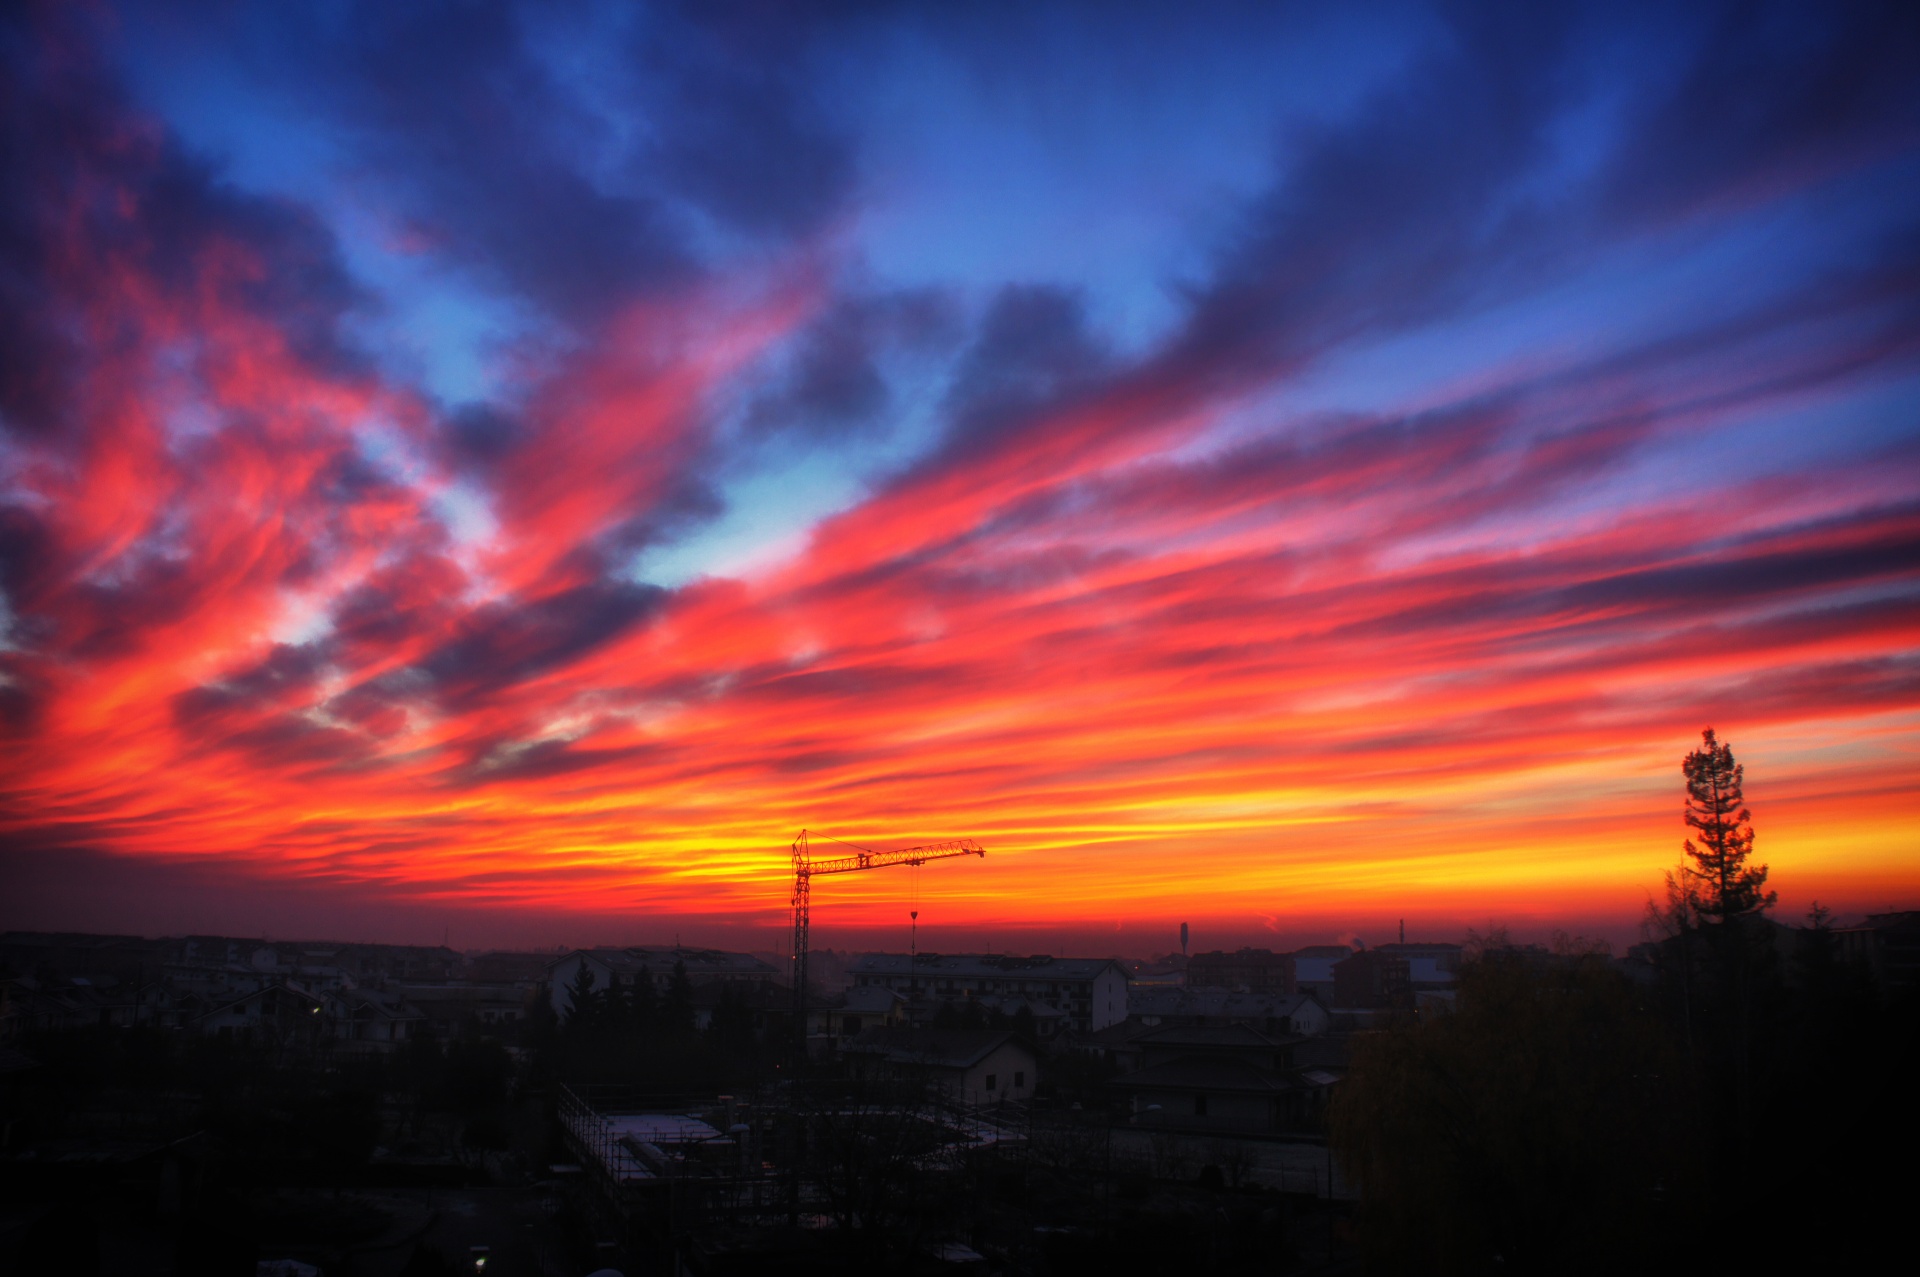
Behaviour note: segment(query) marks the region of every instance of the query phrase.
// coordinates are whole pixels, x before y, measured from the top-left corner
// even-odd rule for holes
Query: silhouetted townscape
[[[1424,1271],[1647,1271],[1830,1256],[1835,1229],[1865,1240],[1904,1216],[1904,1179],[1865,1173],[1915,1115],[1909,1068],[1920,1025],[1920,910],[1785,924],[1757,910],[1716,918],[1701,895],[1690,915],[1654,909],[1649,940],[1617,955],[1575,938],[1519,945],[1501,935],[1100,958],[1040,954],[817,953],[802,1027],[777,957],[671,945],[471,954],[430,946],[11,932],[0,938],[1,1251],[13,1271],[339,1274],[889,1272],[1034,1274]],[[1734,1208],[1770,1222],[1729,1237],[1721,1221]]]

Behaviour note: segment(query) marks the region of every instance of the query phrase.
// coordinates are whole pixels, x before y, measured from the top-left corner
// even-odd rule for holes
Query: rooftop
[[[1137,1016],[1189,1016],[1214,1019],[1287,1019],[1298,1013],[1304,1005],[1319,1001],[1310,993],[1282,994],[1239,993],[1209,988],[1167,988],[1149,987],[1129,990],[1128,1013]]]
[[[583,955],[589,956],[611,969],[623,973],[636,973],[643,968],[656,975],[665,975],[678,963],[682,963],[690,975],[724,972],[771,976],[775,973],[773,967],[751,954],[677,946],[606,946],[571,950],[546,962],[548,969]]]
[[[676,1114],[632,1113],[604,1115],[604,1120],[614,1138],[631,1138],[661,1147],[727,1139],[720,1130],[698,1118]]]

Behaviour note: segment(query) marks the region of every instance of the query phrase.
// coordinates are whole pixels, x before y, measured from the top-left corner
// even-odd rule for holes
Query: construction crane
[[[811,878],[815,876],[868,870],[903,865],[917,867],[930,861],[968,855],[984,857],[986,851],[976,840],[962,839],[935,843],[891,851],[877,851],[845,843],[854,853],[816,861],[812,856],[809,831],[802,830],[791,845],[794,879],[792,900],[793,918],[793,1008],[797,1037],[804,1051],[806,1035],[806,991],[808,971]]]

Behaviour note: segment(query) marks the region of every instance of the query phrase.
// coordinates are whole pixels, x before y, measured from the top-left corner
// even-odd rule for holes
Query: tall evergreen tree
[[[650,1032],[654,1027],[657,1003],[653,979],[648,965],[642,965],[629,991],[628,1000],[628,1015],[631,1026],[640,1033]]]
[[[1682,765],[1688,793],[1684,816],[1686,823],[1698,833],[1700,843],[1687,839],[1682,871],[1691,890],[1685,893],[1703,917],[1720,923],[1757,914],[1774,906],[1778,893],[1763,890],[1769,873],[1766,865],[1747,866],[1755,838],[1743,794],[1743,767],[1736,762],[1730,747],[1719,742],[1712,728],[1704,730],[1702,747],[1688,754]]]
[[[577,1032],[590,1030],[598,1027],[601,998],[595,989],[595,973],[586,962],[582,961],[577,969],[575,978],[569,987],[570,1003],[565,1023],[567,1027]]]
[[[673,1032],[691,1032],[695,1024],[695,1012],[692,996],[692,987],[683,961],[677,960],[672,969],[661,1016],[662,1027]]]

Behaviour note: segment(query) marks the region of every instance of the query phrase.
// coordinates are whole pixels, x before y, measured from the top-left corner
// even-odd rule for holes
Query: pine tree
[[[1685,893],[1703,917],[1721,923],[1758,914],[1774,906],[1778,893],[1763,890],[1769,873],[1766,865],[1747,866],[1755,838],[1743,795],[1743,767],[1736,762],[1729,746],[1720,743],[1710,727],[1703,732],[1703,747],[1688,754],[1682,765],[1689,796],[1683,818],[1699,834],[1700,844],[1686,839],[1682,872],[1689,890]]]
[[[628,1000],[628,1017],[630,1025],[641,1034],[651,1032],[655,1026],[657,1002],[654,983],[649,966],[642,965],[629,991]]]
[[[577,968],[576,976],[569,989],[570,1001],[566,1024],[577,1033],[597,1027],[601,998],[595,991],[595,973],[586,962],[582,961]]]
[[[692,995],[692,987],[683,961],[677,960],[672,969],[660,1018],[668,1031],[685,1033],[693,1030],[695,1026],[695,1011]]]

